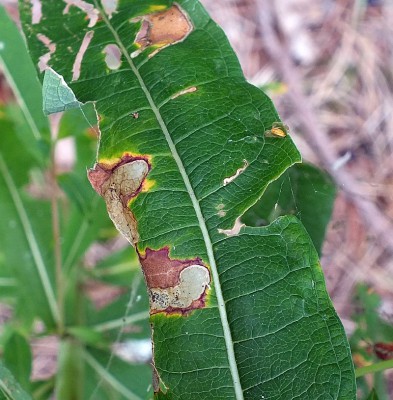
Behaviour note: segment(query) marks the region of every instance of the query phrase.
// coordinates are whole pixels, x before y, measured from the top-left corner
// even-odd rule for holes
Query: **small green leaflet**
[[[43,110],[45,115],[51,114],[64,111],[75,108],[80,108],[81,104],[76,98],[73,92],[66,83],[63,77],[50,68],[47,68],[45,72],[43,83]]]

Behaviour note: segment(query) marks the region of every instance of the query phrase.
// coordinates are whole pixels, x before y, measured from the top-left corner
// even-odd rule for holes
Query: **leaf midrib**
[[[167,127],[162,117],[158,107],[155,103],[143,79],[127,51],[116,31],[111,24],[106,14],[99,4],[94,0],[95,6],[99,10],[104,21],[112,33],[123,54],[135,75],[148,101],[150,106],[156,117],[158,123],[163,132],[174,159],[178,167],[194,208],[203,237],[205,244],[213,279],[223,331],[228,357],[229,365],[233,381],[236,400],[243,400],[244,398],[242,389],[234,351],[232,336],[227,315],[225,303],[221,289],[219,276],[213,250],[211,239],[197,198],[178,152]]]

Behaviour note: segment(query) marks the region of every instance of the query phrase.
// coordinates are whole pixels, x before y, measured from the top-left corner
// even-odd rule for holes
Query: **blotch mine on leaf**
[[[288,127],[288,126],[280,122],[274,122],[272,125],[272,126],[271,130],[267,130],[265,133],[265,136],[270,137],[274,137],[283,138],[287,136],[289,128]]]
[[[205,305],[207,291],[210,285],[210,273],[208,269],[199,258],[188,260],[179,260],[169,258],[169,248],[165,248],[158,250],[146,249],[145,255],[139,255],[140,260],[148,288],[150,303],[150,314],[164,312],[168,314],[175,313],[179,313],[184,314],[196,309],[203,308]]]
[[[223,186],[225,186],[235,180],[240,174],[244,172],[249,165],[248,161],[247,160],[243,160],[244,165],[242,167],[238,168],[235,174],[230,177],[224,179],[223,184]]]
[[[120,68],[121,64],[121,51],[119,47],[115,44],[108,44],[110,45],[106,45],[103,51],[105,55],[105,62],[109,69],[114,70],[116,70]]]
[[[88,170],[88,177],[93,187],[105,200],[109,216],[120,233],[134,246],[138,242],[139,238],[137,230],[137,223],[134,216],[129,207],[129,201],[133,198],[141,191],[143,183],[150,169],[149,163],[144,158],[136,158],[125,154],[116,165],[111,166],[101,163],[96,164],[93,169]]]
[[[158,47],[157,51],[165,46],[166,46],[180,42],[186,38],[193,28],[189,19],[185,12],[177,5],[174,5],[165,11],[148,14],[142,17],[142,26],[135,39],[135,43],[140,46],[142,50],[149,46],[153,46]],[[156,52],[153,53],[149,56],[156,54]]]

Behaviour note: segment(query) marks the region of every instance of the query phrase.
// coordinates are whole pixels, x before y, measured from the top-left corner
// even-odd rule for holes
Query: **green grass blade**
[[[22,112],[25,123],[19,125],[22,131],[18,135],[31,153],[41,162],[48,156],[49,142],[50,141],[48,119],[44,116],[42,109],[42,91],[41,86],[37,78],[35,69],[31,60],[26,50],[25,44],[16,26],[7,14],[4,8],[0,6],[0,68],[3,72],[14,94]],[[19,114],[15,116],[17,121]],[[28,129],[24,129],[25,125]]]
[[[0,393],[8,400],[32,400],[32,398],[22,389],[8,369],[3,365],[0,360]]]

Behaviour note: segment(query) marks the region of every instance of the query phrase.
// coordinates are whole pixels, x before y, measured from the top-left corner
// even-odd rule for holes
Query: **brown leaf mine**
[[[178,260],[169,258],[169,248],[164,248],[156,251],[147,248],[145,257],[140,255],[140,260],[147,284],[149,293],[151,314],[162,312],[169,313],[180,313],[184,314],[191,311],[205,306],[206,294],[210,284],[210,273],[207,267],[203,265],[200,259],[186,260]]]
[[[149,171],[150,166],[146,160],[142,158],[134,158],[127,155],[123,157],[119,163],[112,167],[108,167],[104,164],[96,164],[94,168],[88,171],[88,177],[93,187],[105,200],[109,216],[120,233],[134,246],[139,239],[136,220],[128,206],[129,201],[141,191],[142,185]]]
[[[143,49],[149,46],[155,46],[161,48],[165,46],[179,42],[185,39],[192,30],[192,24],[184,11],[177,5],[173,5],[172,7],[165,11],[148,14],[143,17],[142,27],[137,35],[135,42]]]

